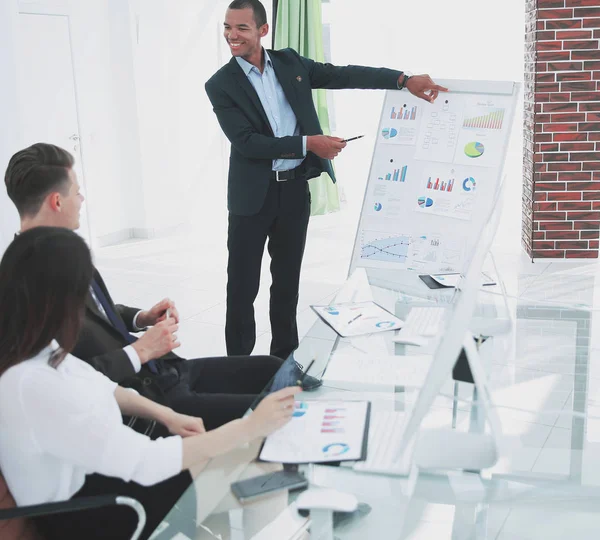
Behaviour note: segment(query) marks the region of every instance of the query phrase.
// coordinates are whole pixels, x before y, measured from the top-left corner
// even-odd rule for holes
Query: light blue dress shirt
[[[264,109],[275,137],[296,136],[300,135],[300,128],[295,114],[290,105],[278,80],[268,53],[264,49],[265,63],[262,75],[259,69],[240,57],[235,58],[255,90]],[[272,171],[284,171],[294,169],[302,163],[306,154],[307,137],[303,135],[303,159],[274,159],[272,167]]]

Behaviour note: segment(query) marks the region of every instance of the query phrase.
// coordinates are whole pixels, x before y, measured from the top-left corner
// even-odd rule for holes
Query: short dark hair
[[[253,10],[253,16],[256,24],[258,28],[262,27],[265,24],[267,24],[267,17],[265,8],[262,3],[258,0],[233,0],[228,7],[230,9],[238,10],[250,8]]]
[[[55,368],[75,346],[83,323],[85,302],[93,274],[93,268],[90,251],[82,238],[68,229],[52,227],[36,227],[18,235],[8,247],[0,263],[0,363],[0,375],[12,366],[37,355],[55,339],[61,347],[48,359]]]
[[[5,182],[8,195],[15,205],[21,217],[34,216],[38,213],[44,200],[48,194],[58,191],[66,195],[69,187],[69,178],[68,173],[74,164],[74,158],[69,152],[52,144],[38,143],[16,153],[10,160],[5,175]]]

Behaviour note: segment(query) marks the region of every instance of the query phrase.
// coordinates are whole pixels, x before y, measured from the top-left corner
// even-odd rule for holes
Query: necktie
[[[121,317],[116,313],[108,299],[95,279],[93,279],[91,285],[96,297],[103,308],[109,321],[113,326],[123,337],[130,345],[139,339],[129,333]],[[155,362],[152,360],[145,363],[153,373],[159,373]]]

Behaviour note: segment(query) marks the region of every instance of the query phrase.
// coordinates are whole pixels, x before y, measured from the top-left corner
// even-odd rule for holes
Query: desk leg
[[[334,540],[333,531],[333,510],[321,510],[313,509],[310,512],[311,525],[310,523],[310,540]]]
[[[585,444],[585,435],[586,429],[588,388],[589,378],[589,351],[591,335],[591,313],[580,311],[573,314],[576,318],[576,351],[574,371],[573,401],[572,405],[574,414],[572,417],[571,444],[570,479],[581,483],[583,463],[583,451]]]
[[[477,504],[469,504],[456,502],[455,512],[452,530],[452,540],[470,540],[474,539],[481,540],[488,538],[487,531],[487,505]]]

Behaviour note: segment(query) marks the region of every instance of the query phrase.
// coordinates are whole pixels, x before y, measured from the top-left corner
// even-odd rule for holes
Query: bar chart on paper
[[[391,172],[387,172],[384,176],[378,176],[378,180],[404,183],[406,180],[408,166],[405,165],[401,168],[397,168],[392,170]]]
[[[406,105],[398,108],[394,105],[391,110],[390,117],[391,120],[416,120],[417,116],[417,106],[410,107],[409,109]]]
[[[437,191],[448,192],[452,192],[454,187],[455,179],[450,179],[445,181],[440,179],[439,177],[435,178],[429,177],[427,184],[427,189]]]
[[[463,120],[463,128],[472,129],[502,129],[505,111],[504,109],[494,109],[484,114],[477,116],[468,117]]]

